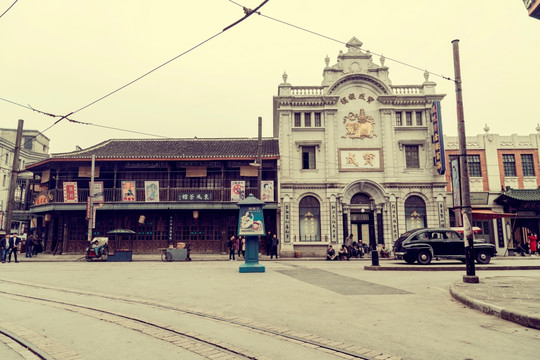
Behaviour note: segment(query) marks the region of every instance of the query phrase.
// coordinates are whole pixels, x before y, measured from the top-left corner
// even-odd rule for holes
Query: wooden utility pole
[[[95,161],[95,155],[92,155],[91,162],[91,179],[89,191],[88,206],[88,233],[87,238],[89,246],[92,240],[93,231],[94,215],[94,183]]]
[[[478,283],[480,279],[475,275],[474,242],[474,238],[472,228],[472,215],[470,197],[469,170],[467,163],[467,158],[466,139],[463,108],[459,52],[459,40],[452,40],[453,52],[455,80],[457,111],[459,150],[461,177],[461,190],[462,198],[461,211],[463,218],[465,244],[466,266],[466,276],[463,277],[463,281],[469,283]]]
[[[24,120],[19,119],[14,151],[13,163],[12,168],[10,185],[8,194],[8,198],[6,211],[5,228],[7,234],[11,233],[11,225],[13,213],[14,205],[14,196],[19,168],[20,149],[22,137]]]
[[[259,199],[262,200],[262,117],[258,117],[258,160],[257,158],[258,167],[257,172],[258,170],[258,184],[257,184],[259,192]]]

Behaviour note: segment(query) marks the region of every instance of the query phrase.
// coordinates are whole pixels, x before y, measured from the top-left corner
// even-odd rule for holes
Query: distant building
[[[523,0],[525,6],[528,12],[529,16],[538,19],[540,19],[540,0]]]
[[[331,64],[327,56],[321,86],[291,85],[285,73],[274,100],[274,137],[279,137],[280,153],[280,192],[281,252],[286,255],[298,250],[304,254],[323,255],[328,244],[340,244],[351,233],[355,242],[361,240],[373,248],[385,244],[390,248],[400,234],[410,229],[422,227],[448,227],[446,179],[437,172],[444,163],[439,160],[439,165],[434,161],[440,145],[432,121],[432,102],[442,100],[445,95],[436,93],[435,84],[426,72],[422,83],[415,85],[393,85],[389,77],[389,70],[382,55],[378,64],[374,64],[372,54],[361,49],[362,43],[354,37],[346,45],[348,51],[339,53],[337,63]]]
[[[513,135],[505,136],[489,133],[489,129],[486,125],[484,134],[467,137],[467,158],[469,171],[473,225],[481,229],[475,236],[496,245],[499,255],[503,255],[520,244],[524,244],[530,232],[538,233],[540,226],[540,165],[539,161],[540,141],[540,126],[536,127],[537,133],[525,136]],[[448,163],[459,154],[457,137],[445,137],[447,159]],[[446,177],[448,182],[450,218],[451,225],[455,224],[452,200],[452,190],[451,174],[449,170]],[[515,216],[504,216],[500,213],[512,214]]]
[[[88,233],[87,208],[91,177],[91,157],[95,156],[94,182],[96,213],[92,236],[108,236],[106,232],[119,228],[136,231],[133,240],[133,251],[138,253],[157,252],[161,248],[176,246],[178,242],[190,243],[194,252],[218,253],[227,251],[226,246],[229,237],[237,232],[239,208],[235,204],[251,193],[256,197],[261,197],[258,187],[258,166],[253,166],[258,157],[258,140],[245,138],[233,139],[195,139],[139,140],[129,139],[119,140],[111,139],[86,149],[67,153],[53,154],[49,158],[27,167],[40,179],[39,190],[34,193],[31,212],[43,220],[38,223],[38,230],[43,233],[46,251],[71,252],[83,252],[87,244]],[[278,186],[277,169],[279,150],[277,139],[264,138],[262,142],[262,177],[265,223],[268,231],[276,232],[277,190]],[[112,249],[122,246],[115,242]]]
[[[17,133],[17,129],[10,129],[0,128],[0,228],[5,230],[13,228],[22,234],[29,229],[31,220],[28,212],[29,198],[31,192],[32,180],[32,174],[23,170],[28,165],[40,161],[48,157],[49,147],[49,138],[35,130],[23,130],[18,168],[20,172],[17,177],[17,182],[14,194],[14,208],[12,220],[12,224],[5,224],[5,213],[7,208],[9,189],[11,178],[13,163],[13,159]]]

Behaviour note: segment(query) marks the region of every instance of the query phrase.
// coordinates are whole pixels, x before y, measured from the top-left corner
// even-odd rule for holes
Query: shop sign
[[[190,192],[183,192],[179,193],[178,197],[178,201],[213,201],[213,192],[211,191],[194,191]]]
[[[431,114],[431,118],[433,126],[433,132],[434,132],[432,141],[434,145],[435,155],[435,164],[437,171],[439,175],[444,175],[446,168],[445,161],[444,146],[442,126],[441,112],[441,108],[440,101],[435,101],[432,103]]]

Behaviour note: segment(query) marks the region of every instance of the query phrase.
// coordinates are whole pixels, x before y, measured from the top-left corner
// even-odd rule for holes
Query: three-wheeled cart
[[[179,243],[180,246],[176,248],[168,247],[170,248],[164,248],[158,249],[162,252],[161,257],[162,261],[168,261],[166,262],[177,261],[191,261],[190,254],[190,244]]]

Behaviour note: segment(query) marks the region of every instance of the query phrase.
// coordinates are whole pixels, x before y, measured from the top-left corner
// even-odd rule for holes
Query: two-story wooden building
[[[87,203],[92,175],[91,170],[91,158],[95,155],[94,178],[94,201],[96,212],[93,236],[106,236],[108,231],[118,228],[130,229],[136,232],[134,236],[134,252],[152,252],[178,242],[189,242],[194,252],[224,252],[227,238],[236,233],[239,210],[235,203],[251,193],[266,202],[265,211],[265,221],[268,231],[276,232],[277,191],[278,185],[277,163],[279,156],[278,139],[264,138],[260,147],[257,139],[195,139],[137,140],[133,139],[109,140],[83,150],[68,153],[54,154],[49,158],[28,166],[27,170],[33,172],[41,188],[35,192],[31,212],[38,220],[38,232],[43,235],[46,251],[81,252],[86,248],[88,234]],[[259,150],[263,165],[258,167]],[[261,193],[258,182],[259,176],[261,170]]]

